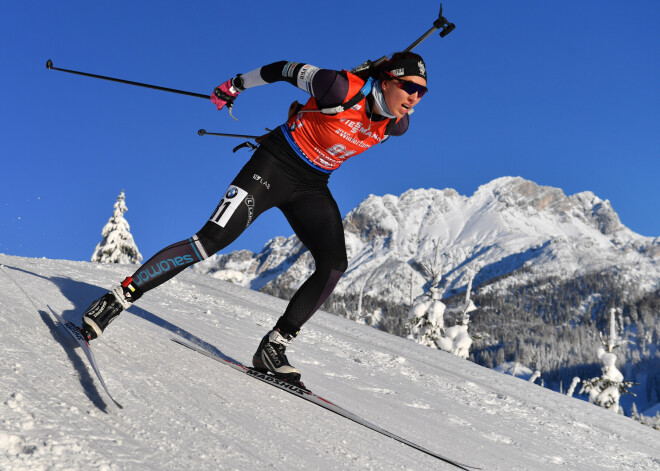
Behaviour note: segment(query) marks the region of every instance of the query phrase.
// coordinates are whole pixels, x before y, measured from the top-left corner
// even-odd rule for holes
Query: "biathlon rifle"
[[[440,30],[440,37],[445,37],[455,29],[455,25],[447,20],[443,15],[443,8],[441,3],[438,17],[434,22],[432,27],[410,45],[402,52],[410,52],[433,33],[438,30]],[[371,68],[376,67],[389,59],[388,56],[383,56],[374,62],[368,60],[357,67],[351,70],[352,73],[356,73],[371,69]]]

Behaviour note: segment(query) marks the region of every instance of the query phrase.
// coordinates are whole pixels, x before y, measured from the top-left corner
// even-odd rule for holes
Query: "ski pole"
[[[249,139],[253,139],[260,143],[260,136],[226,133],[208,132],[204,129],[198,129],[198,135],[201,136],[208,135],[224,137],[229,137]],[[233,153],[235,153],[240,149],[246,147],[252,150],[256,150],[258,146],[248,141],[247,141],[233,148]]]
[[[207,131],[203,129],[199,129],[198,131],[198,135],[201,136],[208,135],[226,137],[231,137],[249,139],[255,139],[259,137],[259,136],[250,135],[236,134],[227,133],[207,132]]]
[[[54,67],[52,60],[48,59],[46,65],[47,69],[60,71],[84,76],[106,80],[132,85],[164,91],[174,93],[207,99],[210,99],[210,94],[202,94],[180,90],[164,87],[143,83],[121,79],[84,72]]]

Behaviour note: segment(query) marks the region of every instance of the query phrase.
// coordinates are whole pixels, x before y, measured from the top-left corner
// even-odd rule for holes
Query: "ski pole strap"
[[[373,84],[373,78],[369,77],[363,86],[357,94],[352,98],[348,101],[338,106],[329,108],[324,108],[319,111],[324,114],[332,115],[340,113],[347,110],[351,108],[364,99],[371,91]]]

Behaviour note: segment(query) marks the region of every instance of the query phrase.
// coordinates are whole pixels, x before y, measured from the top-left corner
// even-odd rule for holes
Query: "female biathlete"
[[[231,107],[236,97],[246,89],[279,81],[286,81],[309,93],[311,97],[302,108],[294,110],[287,122],[267,135],[253,155],[232,182],[207,223],[191,238],[166,247],[141,266],[134,274],[90,305],[82,317],[82,331],[88,340],[97,339],[112,320],[144,294],[196,263],[209,257],[233,242],[261,213],[273,207],[281,209],[299,239],[311,253],[315,261],[315,271],[298,290],[271,331],[266,334],[253,357],[253,367],[290,381],[300,381],[300,371],[289,364],[285,350],[307,320],[317,311],[334,289],[347,266],[347,260],[342,219],[337,205],[327,186],[330,174],[348,158],[362,152],[392,136],[404,135],[409,125],[409,113],[427,91],[426,67],[420,55],[407,52],[394,54],[390,60],[360,76],[348,72],[317,68],[308,64],[282,61],[268,65],[226,81],[215,89],[211,98],[218,108]]]

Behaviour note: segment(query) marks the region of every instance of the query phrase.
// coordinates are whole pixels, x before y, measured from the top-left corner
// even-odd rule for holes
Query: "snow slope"
[[[130,272],[132,267],[0,256],[0,264],[35,300],[39,313],[4,273],[0,273],[0,470],[90,469],[111,470],[177,470],[192,466],[199,470],[298,469],[336,470],[361,469],[396,470],[444,470],[452,467],[277,389],[251,379],[170,341],[174,332],[215,346],[224,354],[248,363],[259,340],[284,310],[285,301],[188,271],[147,295],[109,327],[104,337],[92,344],[109,389],[125,409],[117,409],[106,396],[71,339],[47,312],[46,303],[78,323],[81,309]],[[313,317],[290,348],[290,360],[303,370],[305,383],[318,394],[407,439],[452,458],[490,470],[660,470],[660,435],[654,430],[590,404],[554,392],[348,320],[320,312]]]

